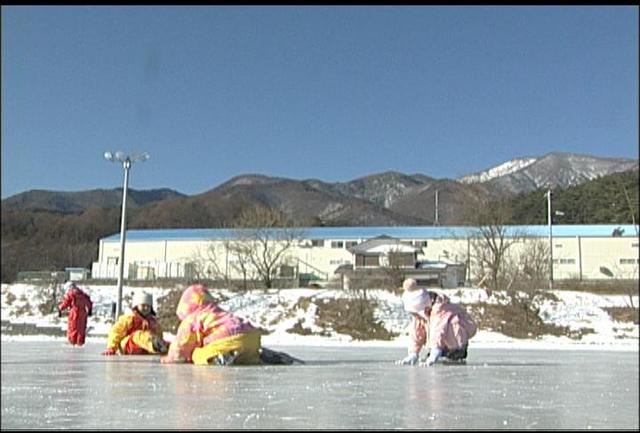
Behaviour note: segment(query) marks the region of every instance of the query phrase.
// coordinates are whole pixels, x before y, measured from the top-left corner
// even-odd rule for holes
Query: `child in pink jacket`
[[[302,362],[282,352],[274,351],[261,347],[261,331],[237,316],[220,308],[206,287],[199,284],[195,284],[188,287],[181,296],[176,313],[181,320],[175,340],[171,343],[167,356],[160,359],[162,363],[192,363],[198,365],[224,365],[291,364],[295,361]]]
[[[457,304],[450,303],[449,298],[444,295],[418,288],[415,279],[406,279],[403,284],[404,291],[402,298],[405,311],[411,313],[413,317],[412,327],[410,331],[410,344],[408,350],[408,356],[396,363],[410,365],[417,363],[420,351],[425,345],[429,350],[429,355],[426,361],[426,366],[431,366],[443,357],[458,361],[464,361],[467,356],[468,341],[476,334],[477,327],[467,312]]]

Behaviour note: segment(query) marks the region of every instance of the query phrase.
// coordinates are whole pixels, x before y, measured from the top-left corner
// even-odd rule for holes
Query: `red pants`
[[[85,341],[86,332],[87,324],[87,316],[86,311],[72,308],[69,314],[68,319],[67,336],[68,340],[71,344],[80,345],[84,345]]]
[[[124,346],[122,349],[124,354],[135,355],[146,354],[150,353],[148,351],[139,346],[134,342],[132,338],[128,338]]]

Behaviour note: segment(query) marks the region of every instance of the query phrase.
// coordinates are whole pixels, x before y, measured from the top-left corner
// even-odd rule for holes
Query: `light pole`
[[[549,188],[546,194],[547,198],[547,206],[548,210],[547,214],[549,231],[549,290],[553,290],[553,246],[552,223],[552,218],[554,214],[560,216],[565,214],[560,211],[552,212],[552,200],[553,192]]]
[[[150,155],[146,152],[139,154],[127,155],[120,151],[114,153],[110,152],[104,152],[104,158],[112,162],[121,162],[124,170],[124,180],[122,206],[121,220],[120,241],[119,273],[117,283],[118,293],[116,315],[116,319],[122,314],[122,293],[124,266],[125,241],[126,233],[126,204],[128,185],[128,177],[129,171],[133,163],[137,161],[146,161]]]

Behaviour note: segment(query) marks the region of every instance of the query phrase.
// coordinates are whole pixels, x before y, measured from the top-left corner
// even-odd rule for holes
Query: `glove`
[[[155,336],[152,340],[152,346],[155,353],[167,354],[169,346],[168,342],[164,341],[162,337],[158,336]]]
[[[415,365],[418,361],[418,353],[414,353],[410,354],[401,360],[395,362],[396,365]]]
[[[429,366],[427,367],[431,366],[436,363],[437,360],[441,357],[442,353],[442,349],[438,348],[434,348],[432,349],[431,349],[430,353],[424,365]]]
[[[91,309],[88,313],[88,316],[92,316],[92,311]]]
[[[116,349],[114,348],[107,348],[102,354],[102,355],[109,356],[116,355]]]
[[[58,307],[58,317],[61,318],[62,316],[62,312]]]

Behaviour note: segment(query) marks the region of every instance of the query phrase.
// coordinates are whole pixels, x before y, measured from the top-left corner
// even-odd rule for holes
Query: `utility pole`
[[[549,188],[546,194],[547,198],[547,206],[548,210],[547,215],[548,220],[549,236],[549,290],[553,290],[553,246],[552,223],[552,192]]]
[[[438,191],[436,188],[435,195],[435,211],[434,226],[439,226],[438,206]]]

